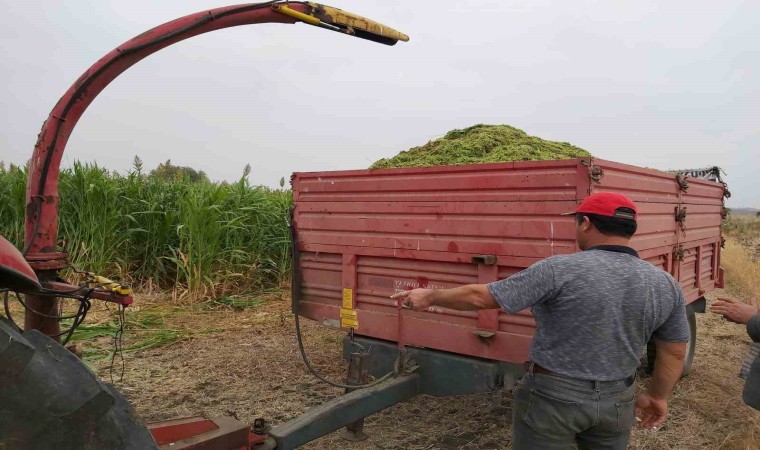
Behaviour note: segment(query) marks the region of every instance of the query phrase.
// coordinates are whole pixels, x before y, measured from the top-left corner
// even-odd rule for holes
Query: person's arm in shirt
[[[643,428],[656,428],[666,421],[668,409],[668,400],[681,377],[690,333],[686,314],[685,301],[682,290],[675,280],[670,279],[677,302],[666,320],[653,334],[656,350],[653,374],[646,390],[638,395],[636,402],[636,413],[640,421],[639,426]]]
[[[542,260],[519,272],[503,280],[487,284],[475,284],[446,289],[416,289],[397,293],[390,297],[394,299],[400,299],[405,307],[418,311],[423,311],[432,306],[436,306],[458,310],[476,310],[501,308],[507,312],[514,313],[523,310],[549,298],[554,294],[555,286],[553,269],[549,260]]]
[[[747,331],[749,335],[754,342],[760,342],[760,307],[751,305],[730,297],[720,297],[710,305],[710,310],[714,313],[720,314],[726,319],[735,323],[747,325]]]
[[[422,311],[434,306],[464,311],[469,310],[494,309],[500,308],[489,291],[487,285],[483,284],[473,284],[447,289],[416,289],[395,294],[390,298],[397,299],[403,299],[403,305],[416,311]]]

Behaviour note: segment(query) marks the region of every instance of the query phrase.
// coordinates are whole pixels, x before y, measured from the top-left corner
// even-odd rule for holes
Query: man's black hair
[[[619,236],[629,238],[637,231],[637,225],[636,221],[614,217],[601,216],[596,214],[584,213],[576,213],[576,222],[580,225],[583,221],[583,216],[588,217],[592,225],[603,234],[613,236]],[[634,210],[622,207],[617,209],[622,212],[633,214]]]

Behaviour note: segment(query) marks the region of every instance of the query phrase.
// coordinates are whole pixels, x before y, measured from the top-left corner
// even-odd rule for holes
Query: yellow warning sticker
[[[358,313],[356,310],[352,309],[341,308],[340,313],[341,327],[344,328],[359,329],[358,320]]]
[[[353,309],[353,290],[349,288],[344,288],[342,292],[342,307],[345,309]]]

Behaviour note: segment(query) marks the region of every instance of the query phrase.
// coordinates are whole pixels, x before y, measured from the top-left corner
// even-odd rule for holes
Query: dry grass
[[[760,254],[755,246],[742,245],[738,239],[729,237],[726,241],[726,246],[722,253],[721,260],[721,265],[725,269],[727,278],[731,292],[743,298],[749,299],[750,298],[760,299],[760,258]],[[755,244],[755,240],[747,241],[743,241],[747,243]]]
[[[684,443],[690,443],[693,448],[755,449],[760,428],[760,413],[745,405],[741,399],[741,392],[744,382],[737,376],[741,361],[749,347],[750,340],[744,328],[724,320],[718,316],[708,313],[698,316],[698,337],[697,352],[692,371],[689,376],[678,385],[672,403],[670,426],[679,421],[678,432],[685,435],[680,443],[671,448],[690,448]],[[671,437],[678,443],[678,433]],[[724,293],[718,292],[711,298]]]

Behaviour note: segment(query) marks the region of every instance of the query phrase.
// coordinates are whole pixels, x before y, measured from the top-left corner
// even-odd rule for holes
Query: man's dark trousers
[[[614,381],[586,381],[528,371],[516,393],[513,408],[513,448],[517,450],[530,449],[570,449],[573,442],[577,442],[579,449],[626,449],[634,419],[635,384],[633,379]]]

